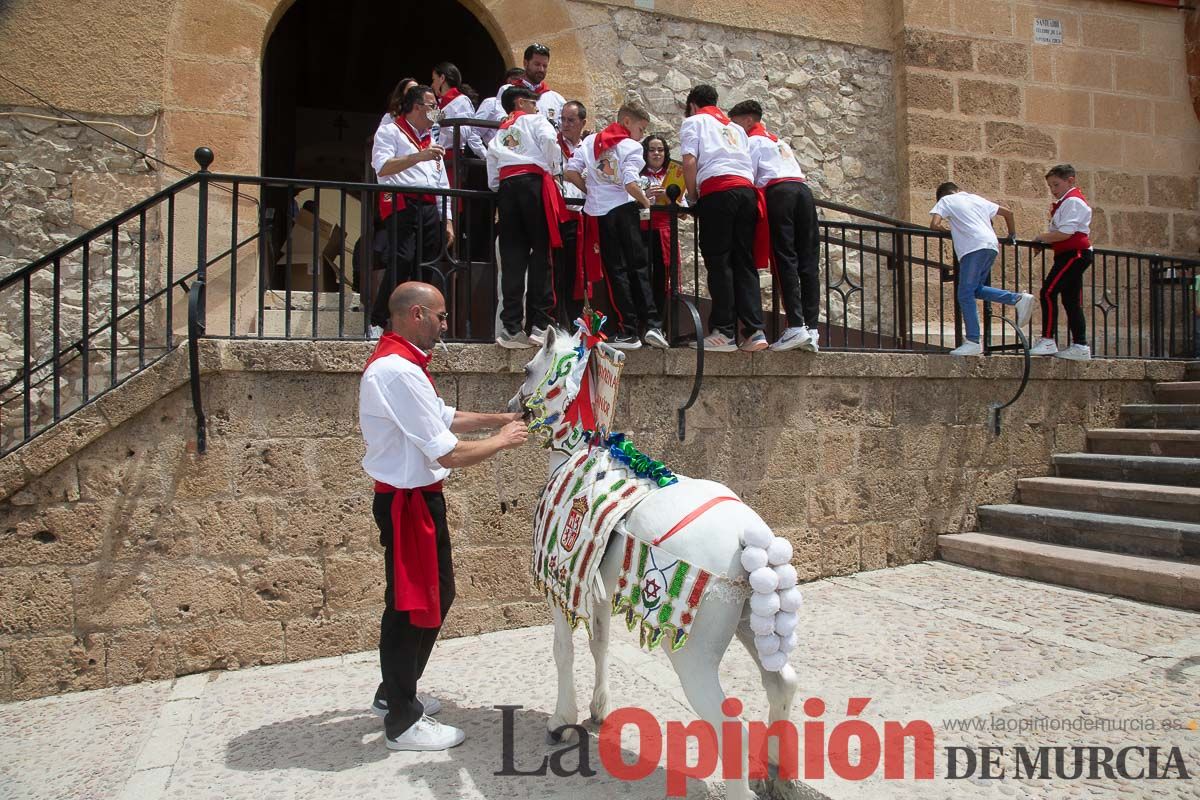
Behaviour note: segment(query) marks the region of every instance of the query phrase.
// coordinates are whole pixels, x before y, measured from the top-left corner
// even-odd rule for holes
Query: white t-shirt
[[[754,183],[759,188],[764,188],[770,181],[784,178],[793,178],[804,180],[804,175],[791,148],[785,140],[772,141],[768,136],[748,136],[748,145],[755,174]]]
[[[374,138],[371,161],[377,175],[388,160],[416,153],[418,148],[390,115],[385,115],[385,121],[378,128]],[[397,173],[377,178],[377,183],[408,188],[449,188],[445,167],[441,160],[421,161]],[[438,202],[443,218],[452,219],[451,204],[440,197]]]
[[[940,215],[949,222],[955,251],[960,259],[972,252],[983,249],[999,250],[999,243],[991,222],[1000,208],[997,204],[978,195],[960,191],[943,197],[928,213]]]
[[[587,189],[584,213],[597,217],[604,216],[616,207],[635,201],[625,188],[626,184],[639,181],[644,165],[643,150],[638,142],[630,138],[623,139],[615,146],[602,151],[598,159],[595,155],[594,150],[597,134],[592,134],[584,139],[571,157],[566,168],[578,172],[584,177]]]
[[[682,154],[697,157],[697,191],[707,178],[721,176],[739,176],[753,183],[754,172],[745,131],[735,123],[724,125],[711,115],[698,113],[686,118],[680,130],[680,146]]]
[[[456,410],[443,402],[419,366],[397,355],[390,355],[378,359],[369,366],[360,380],[359,419],[366,450],[362,465],[369,477],[398,488],[420,488],[444,479],[451,471],[437,463],[439,459],[454,450],[459,440],[449,429]]]

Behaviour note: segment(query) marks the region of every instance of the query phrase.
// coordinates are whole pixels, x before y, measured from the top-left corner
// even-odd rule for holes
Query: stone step
[[[1200,404],[1200,380],[1192,381],[1168,382],[1157,383],[1154,387],[1155,399],[1161,403],[1170,404]]]
[[[1200,610],[1200,565],[1165,559],[1100,551],[975,532],[939,536],[939,551],[943,560],[992,572],[1191,610]]]
[[[979,532],[1008,536],[1053,544],[1137,555],[1181,559],[1200,564],[1200,524],[1011,504],[979,506],[977,510]]]
[[[1127,404],[1121,406],[1121,418],[1124,427],[1141,428],[1200,429],[1200,404]]]
[[[1200,519],[1200,488],[1088,480],[1060,477],[1021,478],[1018,482],[1020,503],[1027,505],[1194,523]]]
[[[1121,481],[1154,484],[1200,487],[1200,458],[1187,458],[1116,454],[1071,453],[1067,454],[1054,454],[1052,458],[1058,477],[1079,478],[1106,481]]]
[[[1200,361],[1192,361],[1186,365],[1184,374],[1185,380],[1200,380]]]
[[[1087,445],[1089,452],[1128,455],[1142,455],[1192,458],[1200,457],[1200,430],[1145,429],[1131,428],[1113,428],[1109,429],[1088,430],[1087,435]]]
[[[283,338],[288,330],[287,310],[283,309],[265,309],[263,316],[263,335],[267,338]],[[292,338],[307,338],[312,336],[312,323],[313,317],[311,309],[291,310],[290,319],[290,333]],[[339,338],[338,322],[339,314],[336,307],[331,310],[318,310],[317,321],[317,338]],[[344,314],[342,338],[349,339],[363,337],[363,314],[359,311],[352,312],[347,309]]]

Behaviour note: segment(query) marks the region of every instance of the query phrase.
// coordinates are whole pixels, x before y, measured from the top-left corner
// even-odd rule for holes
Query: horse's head
[[[555,420],[560,418],[578,389],[578,384],[569,386],[571,376],[576,373],[581,357],[579,349],[580,341],[578,334],[573,336],[554,326],[547,329],[544,344],[524,368],[525,377],[521,387],[509,402],[508,409],[514,412],[525,412],[532,425],[539,426],[552,425]]]

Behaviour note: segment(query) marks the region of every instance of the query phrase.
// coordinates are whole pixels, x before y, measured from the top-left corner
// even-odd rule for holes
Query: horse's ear
[[[545,337],[544,346],[546,350],[553,350],[558,328],[554,325],[549,325],[546,330]]]

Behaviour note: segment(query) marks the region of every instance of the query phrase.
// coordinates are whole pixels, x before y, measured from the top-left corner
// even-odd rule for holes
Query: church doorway
[[[432,67],[442,61],[452,61],[482,98],[496,93],[507,64],[496,43],[474,14],[458,2],[398,3],[379,0],[297,0],[282,17],[266,44],[262,74],[262,175],[315,180],[371,182],[370,159],[371,141],[395,84],[405,76],[428,84]],[[263,205],[272,211],[273,242],[278,254],[313,191],[302,194],[279,188],[264,192]],[[345,241],[347,267],[371,206],[352,203],[339,236]],[[321,229],[341,222],[337,194],[326,190],[319,205]],[[286,277],[277,269],[269,280],[273,287],[281,288]]]

